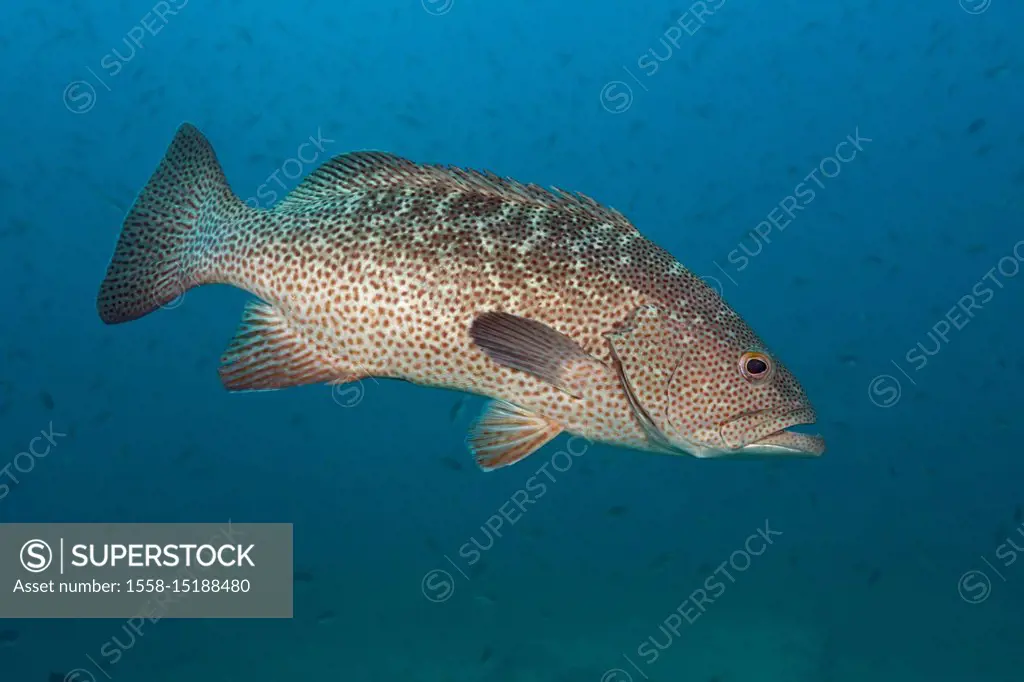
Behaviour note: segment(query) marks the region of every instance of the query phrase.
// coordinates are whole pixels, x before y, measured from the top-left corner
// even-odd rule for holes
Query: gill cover
[[[607,335],[624,389],[635,414],[653,445],[667,452],[689,452],[693,444],[672,426],[672,411],[678,411],[679,405],[673,405],[676,388],[672,384],[685,348],[695,340],[690,330],[668,317],[657,306],[647,305],[639,307],[621,328]]]

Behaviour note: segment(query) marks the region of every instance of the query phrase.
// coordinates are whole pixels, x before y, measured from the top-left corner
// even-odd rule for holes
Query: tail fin
[[[190,289],[205,282],[195,268],[202,236],[213,231],[219,222],[246,208],[231,190],[210,144],[198,129],[186,123],[179,128],[163,159],[127,214],[115,250],[98,294],[97,307],[101,319],[109,325],[137,319],[173,301]]]

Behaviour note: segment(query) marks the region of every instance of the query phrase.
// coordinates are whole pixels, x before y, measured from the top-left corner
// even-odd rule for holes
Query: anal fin
[[[308,340],[303,337],[277,308],[267,303],[251,301],[246,306],[240,327],[222,357],[219,372],[223,384],[229,391],[268,390],[341,380],[346,381],[354,380],[359,376],[345,376]]]
[[[563,429],[559,424],[505,401],[497,400],[491,402],[471,432],[467,441],[480,467],[486,472],[516,463],[537,450],[557,436]]]

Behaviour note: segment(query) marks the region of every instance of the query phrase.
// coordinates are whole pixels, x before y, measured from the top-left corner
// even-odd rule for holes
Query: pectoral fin
[[[496,363],[532,374],[573,397],[579,397],[569,384],[573,368],[581,362],[595,362],[575,341],[556,330],[538,321],[502,312],[487,312],[478,316],[471,325],[470,335],[474,342]]]
[[[554,438],[562,431],[562,427],[556,423],[505,401],[496,400],[490,403],[470,434],[467,441],[480,467],[486,472],[516,463],[534,452]]]

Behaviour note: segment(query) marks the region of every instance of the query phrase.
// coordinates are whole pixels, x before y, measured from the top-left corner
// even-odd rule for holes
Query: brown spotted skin
[[[337,157],[320,168],[273,210],[252,209],[218,193],[191,237],[177,273],[178,287],[217,282],[240,287],[266,302],[246,312],[256,334],[242,332],[226,355],[222,373],[229,388],[278,388],[306,383],[349,380],[364,376],[389,377],[499,398],[555,422],[569,432],[589,439],[641,449],[661,450],[637,416],[622,382],[607,334],[626,329],[638,309],[650,305],[674,325],[675,346],[643,351],[661,366],[677,396],[661,395],[655,425],[683,449],[712,452],[754,440],[764,423],[747,425],[725,442],[720,425],[748,412],[809,407],[799,385],[778,362],[773,363],[775,388],[769,394],[739,377],[737,362],[741,352],[764,344],[713,290],[663,250],[642,236],[623,216],[582,196],[520,184],[478,172],[417,164],[386,154],[361,152]],[[470,339],[469,330],[477,315],[496,310],[539,321],[566,335],[600,362],[578,367],[571,380],[582,393],[576,398],[529,374],[496,364]],[[286,348],[287,361],[261,359],[258,372],[245,356],[255,334],[278,356]],[[192,156],[205,154],[208,144],[196,129],[184,125],[172,146],[188,145]],[[130,318],[114,310],[118,297],[101,292],[100,313],[110,323]],[[122,277],[112,263],[107,279]],[[654,397],[658,385],[639,389]]]

